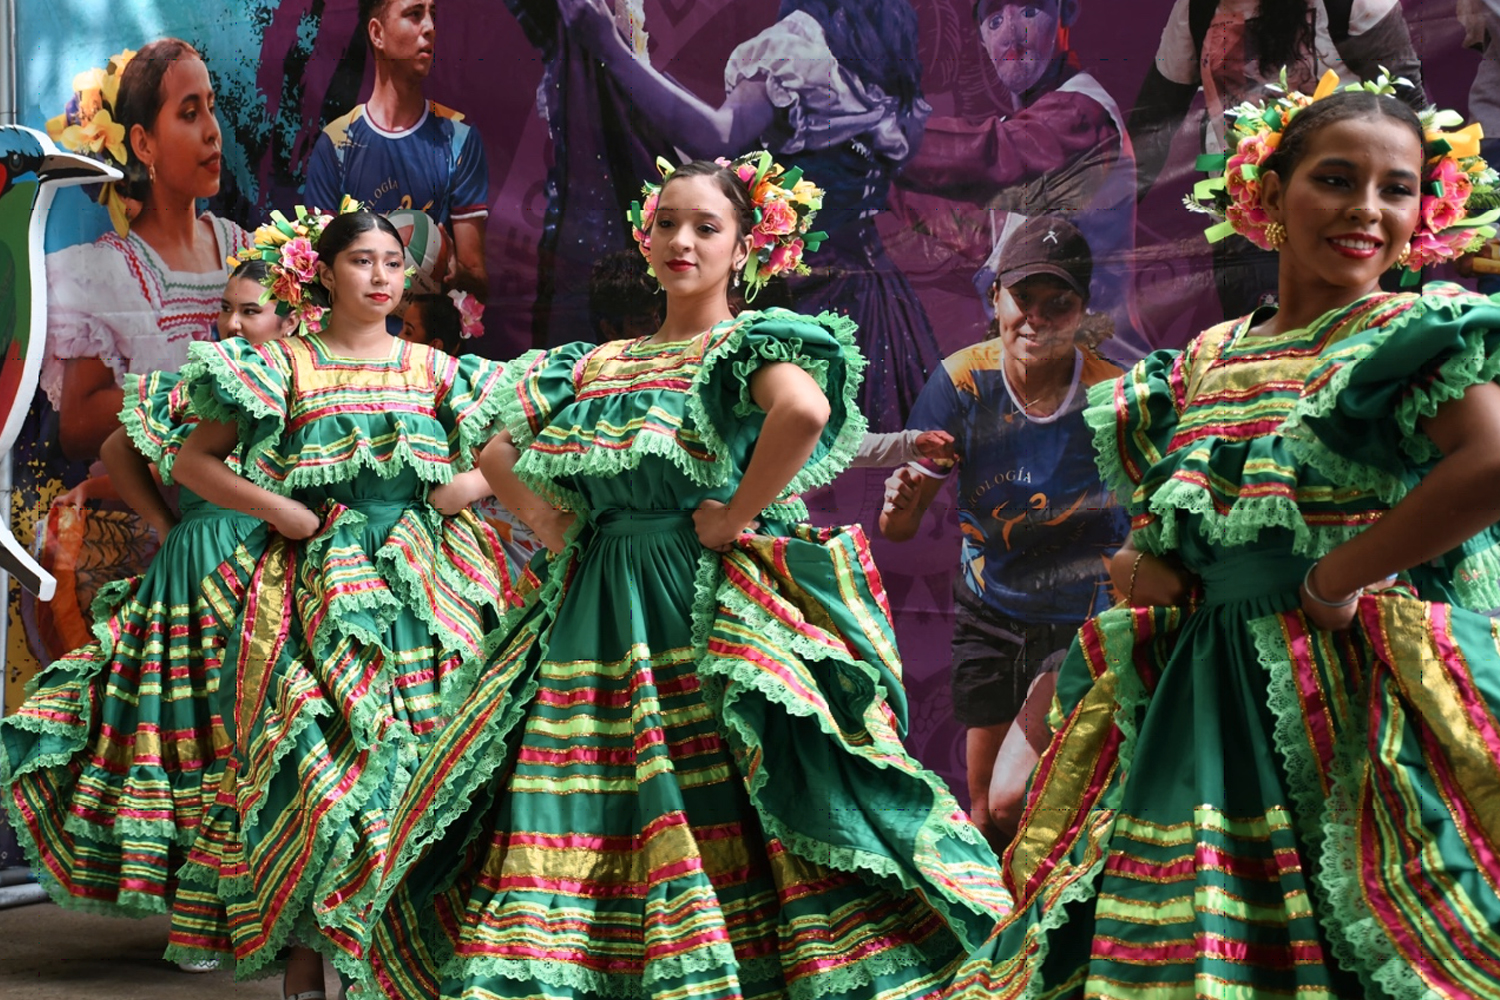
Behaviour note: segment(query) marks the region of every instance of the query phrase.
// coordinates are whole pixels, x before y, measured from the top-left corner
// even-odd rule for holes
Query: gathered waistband
[[[1200,572],[1204,590],[1204,604],[1221,605],[1297,592],[1303,578],[1312,560],[1286,551],[1245,553],[1214,561]]]
[[[405,498],[398,500],[374,498],[351,498],[339,499],[325,498],[310,505],[315,510],[322,510],[327,504],[336,503],[348,509],[367,516],[386,517],[398,517],[406,511],[418,508],[421,504],[421,500],[414,498]]]
[[[596,513],[593,517],[593,524],[600,535],[619,536],[695,530],[692,510],[663,510],[653,511],[622,509],[611,509]]]

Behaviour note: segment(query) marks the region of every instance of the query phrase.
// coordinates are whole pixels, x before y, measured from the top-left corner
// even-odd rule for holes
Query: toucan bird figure
[[[44,267],[44,236],[47,215],[56,189],[67,186],[120,180],[121,172],[104,163],[59,149],[45,133],[21,126],[0,126],[0,360],[0,456],[10,456],[37,387],[45,346],[47,319]],[[6,524],[0,523],[0,566],[41,599],[51,599],[56,581],[21,547]]]

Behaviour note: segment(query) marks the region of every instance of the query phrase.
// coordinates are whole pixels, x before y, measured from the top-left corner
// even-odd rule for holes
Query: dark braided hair
[[[251,258],[253,259],[240,261],[230,274],[230,279],[247,279],[263,285],[269,275],[269,268],[266,262],[260,258]]]
[[[1423,151],[1424,172],[1427,151],[1423,126],[1417,115],[1410,107],[1394,97],[1360,90],[1337,92],[1298,111],[1283,131],[1278,145],[1259,167],[1261,172],[1275,171],[1284,181],[1289,179],[1304,156],[1312,136],[1324,127],[1346,120],[1388,118],[1397,120],[1408,126],[1417,138]]]

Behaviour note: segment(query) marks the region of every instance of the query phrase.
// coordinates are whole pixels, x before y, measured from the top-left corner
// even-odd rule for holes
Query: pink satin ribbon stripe
[[[1302,707],[1303,726],[1319,765],[1316,771],[1323,796],[1329,793],[1328,778],[1334,759],[1334,725],[1318,674],[1317,662],[1312,647],[1314,639],[1304,626],[1304,619],[1295,613],[1278,616],[1292,654],[1291,673]]]

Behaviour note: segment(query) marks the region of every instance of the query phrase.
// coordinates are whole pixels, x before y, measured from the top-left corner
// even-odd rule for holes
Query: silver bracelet
[[[1362,587],[1346,600],[1335,602],[1326,600],[1319,596],[1314,590],[1311,583],[1311,574],[1318,564],[1320,560],[1312,563],[1308,568],[1304,576],[1302,587],[1308,598],[1317,604],[1331,608],[1343,608],[1355,602],[1362,595]]]

